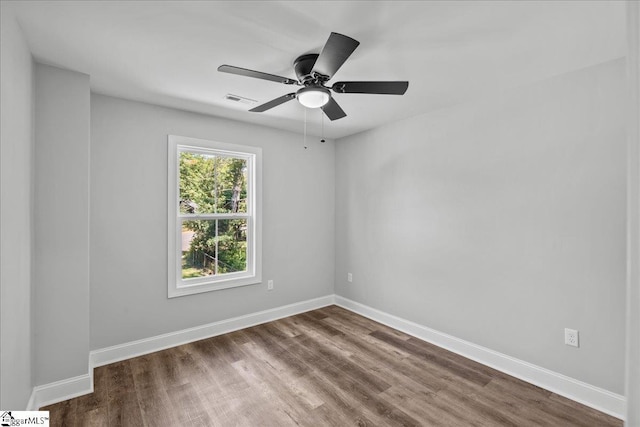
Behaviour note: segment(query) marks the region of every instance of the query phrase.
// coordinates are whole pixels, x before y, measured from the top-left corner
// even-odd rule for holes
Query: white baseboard
[[[339,306],[413,336],[436,345],[495,369],[603,412],[620,419],[624,419],[626,403],[625,397],[535,365],[460,339],[424,326],[392,315],[335,294],[335,304]]]
[[[334,304],[334,295],[326,296],[237,317],[178,331],[97,350],[90,351],[90,364],[94,367],[100,366],[135,357],[203,339],[231,332],[319,308]]]
[[[92,372],[90,373],[67,379],[47,384],[34,387],[33,391],[29,400],[27,411],[36,411],[41,407],[76,397],[93,392],[93,381]]]
[[[39,409],[39,408],[36,402],[36,391],[34,387],[30,396],[29,400],[25,409],[27,411],[35,411]]]

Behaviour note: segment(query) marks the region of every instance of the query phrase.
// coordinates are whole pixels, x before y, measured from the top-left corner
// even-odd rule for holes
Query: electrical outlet
[[[268,280],[267,285],[267,290],[271,291],[272,289],[273,291],[274,285],[274,281],[272,280]]]
[[[579,347],[579,332],[576,330],[565,328],[565,344],[570,346]]]
[[[347,281],[349,282],[353,282],[353,278],[352,273],[347,273]]]

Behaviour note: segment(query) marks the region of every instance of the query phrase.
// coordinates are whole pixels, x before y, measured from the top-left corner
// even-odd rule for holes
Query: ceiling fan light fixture
[[[323,113],[332,121],[346,117],[346,113],[331,95],[330,90],[343,94],[370,94],[403,95],[408,87],[409,81],[345,81],[337,82],[330,86],[325,86],[332,78],[359,45],[358,41],[342,34],[332,32],[318,55],[314,53],[300,55],[294,62],[294,69],[297,79],[293,79],[276,75],[229,65],[220,65],[217,71],[253,78],[302,87],[298,90],[268,101],[249,110],[251,112],[261,113],[290,101],[295,98],[306,108],[321,108]]]
[[[325,105],[329,102],[330,98],[330,92],[327,88],[312,86],[301,88],[297,93],[296,96],[298,100],[304,107],[311,108],[319,108]]]

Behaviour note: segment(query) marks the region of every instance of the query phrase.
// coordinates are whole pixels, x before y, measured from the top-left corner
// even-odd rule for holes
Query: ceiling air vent
[[[224,98],[230,101],[237,102],[245,104],[254,104],[258,102],[257,100],[252,99],[233,94],[226,94]]]

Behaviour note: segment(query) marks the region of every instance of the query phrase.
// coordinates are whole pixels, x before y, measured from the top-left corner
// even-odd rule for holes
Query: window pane
[[[221,219],[219,220],[204,220],[182,221],[182,278],[185,279],[197,277],[210,276],[246,271],[247,267],[247,219]]]
[[[179,152],[179,206],[181,214],[232,213],[247,213],[247,163],[245,159],[189,152]]]

